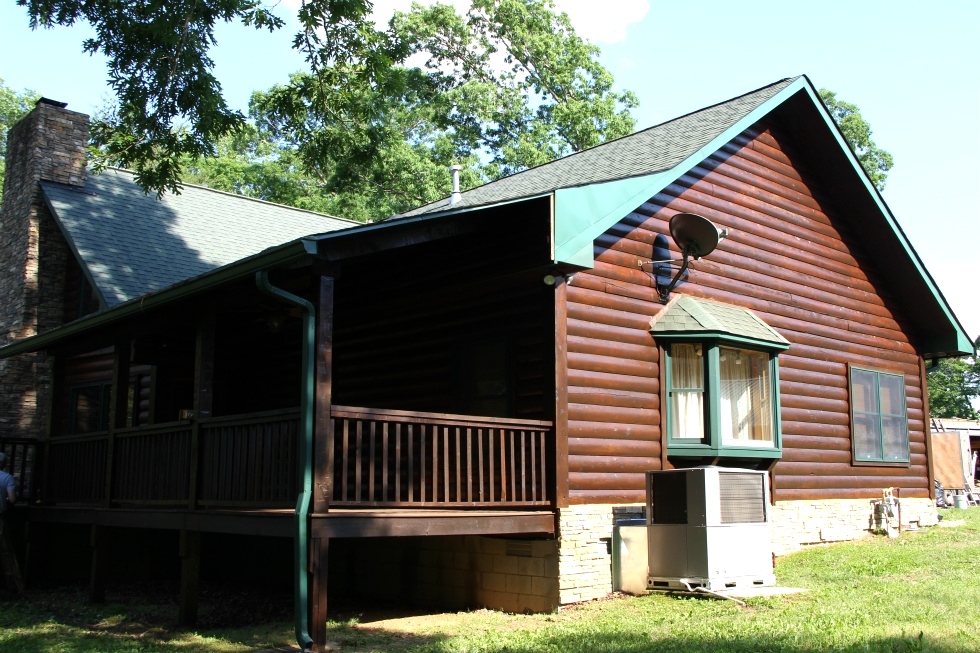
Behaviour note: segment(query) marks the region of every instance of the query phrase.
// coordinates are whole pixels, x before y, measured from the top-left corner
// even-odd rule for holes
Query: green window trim
[[[852,458],[852,464],[858,466],[880,466],[909,467],[911,463],[907,406],[907,397],[904,374],[873,369],[851,364],[848,364],[848,392],[850,420],[850,434]],[[878,440],[877,445],[881,455],[875,456],[858,457],[858,444],[855,438],[855,416],[876,417]],[[855,408],[855,397],[854,382],[855,372],[873,375],[877,410],[860,411]],[[901,433],[904,437],[904,456],[888,458],[885,454],[885,422],[886,418],[901,418],[902,424]],[[900,412],[885,412],[882,408],[881,377],[892,377],[899,380],[902,387]]]
[[[780,459],[782,455],[778,360],[778,353],[788,347],[772,343],[734,336],[706,338],[704,334],[668,335],[660,333],[655,336],[664,342],[661,347],[664,362],[666,429],[663,439],[666,443],[668,456],[685,457],[720,457]],[[769,366],[772,430],[772,444],[757,445],[724,443],[722,436],[721,414],[721,368],[720,347],[735,347],[767,354],[769,358]],[[672,345],[682,343],[701,344],[704,364],[704,412],[705,436],[699,440],[688,438],[675,438],[672,412],[674,388],[672,382],[673,376],[671,350]],[[692,389],[678,388],[681,393]]]

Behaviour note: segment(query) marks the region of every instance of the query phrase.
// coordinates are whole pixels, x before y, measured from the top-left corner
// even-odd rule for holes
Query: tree
[[[208,52],[215,43],[214,30],[217,23],[237,21],[257,29],[278,30],[284,23],[258,0],[173,0],[166,2],[119,2],[115,0],[17,0],[17,4],[27,7],[31,28],[88,22],[97,34],[83,43],[84,52],[105,54],[109,61],[109,83],[115,95],[116,108],[92,123],[96,165],[111,163],[133,168],[138,182],[149,191],[178,190],[182,162],[187,158],[214,154],[218,140],[245,125],[244,115],[227,107]],[[301,25],[293,46],[305,54],[311,65],[354,58],[364,62],[366,69],[381,68],[391,58],[382,37],[376,35],[369,20],[370,0],[304,0],[297,13]]]
[[[819,94],[846,139],[875,187],[880,191],[884,190],[888,171],[893,167],[893,158],[890,153],[879,148],[871,138],[872,132],[870,124],[863,118],[857,106],[837,98],[836,93],[827,89],[820,89]]]
[[[942,359],[928,374],[929,408],[932,416],[969,419],[980,419],[980,413],[972,406],[972,400],[980,397],[980,359],[975,358],[960,358]],[[980,346],[980,336],[974,344],[975,348]]]
[[[3,193],[2,189],[5,176],[6,139],[8,130],[30,110],[39,97],[37,93],[26,89],[18,93],[4,84],[4,80],[0,77],[0,201],[2,201]]]
[[[302,206],[363,220],[383,218],[445,196],[450,188],[449,165],[463,164],[462,187],[471,187],[632,132],[635,123],[628,110],[637,105],[634,94],[612,92],[613,77],[598,62],[598,49],[579,38],[564,14],[556,14],[550,0],[475,0],[465,16],[446,5],[419,7],[392,17],[388,31],[393,51],[425,58],[421,68],[398,64],[369,70],[357,62],[334,62],[291,77],[288,83],[253,95],[250,107],[253,140],[232,140],[221,158],[195,160],[189,180],[256,195],[269,200],[294,204],[296,197],[267,186],[244,185],[224,173],[236,167],[255,178],[274,170],[298,182],[304,190]]]

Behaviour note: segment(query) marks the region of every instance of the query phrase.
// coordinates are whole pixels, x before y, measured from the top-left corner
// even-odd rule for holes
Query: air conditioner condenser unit
[[[773,572],[768,479],[768,472],[707,466],[687,469],[647,472],[647,515],[649,567],[647,585],[650,590],[681,590],[702,587],[711,591],[758,586],[770,586],[776,584]]]

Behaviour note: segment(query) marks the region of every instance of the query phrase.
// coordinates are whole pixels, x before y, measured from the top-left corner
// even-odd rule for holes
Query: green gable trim
[[[792,96],[809,85],[804,77],[800,77],[717,136],[707,144],[672,168],[654,174],[572,188],[560,188],[555,191],[555,256],[557,262],[586,265],[584,251],[588,252],[588,267],[593,267],[592,241],[689,170],[708,157]]]
[[[966,333],[893,215],[865,172],[808,78],[801,76],[674,167],[653,174],[570,188],[560,188],[555,191],[554,225],[555,261],[587,268],[594,267],[593,241],[599,236],[688,171],[799,92],[804,91],[811,100],[874,203],[927,287],[951,327],[952,333],[923,342],[924,355],[971,355],[975,353],[972,340]]]
[[[806,82],[802,87],[819,109],[819,113],[847,157],[862,183],[874,201],[889,227],[893,232],[925,283],[955,332],[955,336],[934,339],[923,343],[926,350],[925,354],[940,353],[971,355],[975,354],[972,341],[958,321],[938,287],[878,191],[872,183],[838,127],[828,112],[814,87],[805,76],[797,80]]]

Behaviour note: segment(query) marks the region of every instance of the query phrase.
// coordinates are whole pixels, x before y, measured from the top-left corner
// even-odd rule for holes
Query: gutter
[[[313,396],[315,387],[314,365],[315,332],[316,316],[315,309],[311,302],[270,284],[267,269],[256,272],[256,284],[259,290],[266,294],[303,309],[302,386],[300,409],[300,429],[302,440],[298,458],[302,489],[298,495],[295,509],[294,532],[294,615],[295,635],[300,648],[305,651],[312,650],[314,643],[309,633],[309,579],[307,573],[307,563],[309,559],[309,512],[312,495],[313,412],[314,408]]]
[[[151,292],[113,307],[79,319],[61,327],[0,347],[0,359],[24,353],[46,349],[65,340],[95,328],[118,322],[126,318],[160,306],[204,292],[219,284],[239,279],[274,266],[286,264],[307,256],[316,254],[316,241],[305,238],[260,253],[190,279],[155,293]]]

